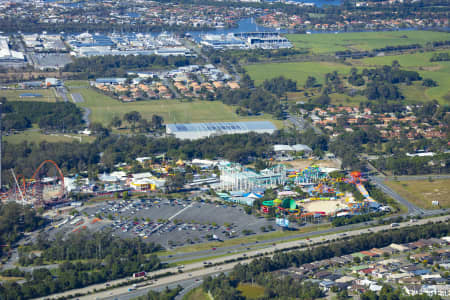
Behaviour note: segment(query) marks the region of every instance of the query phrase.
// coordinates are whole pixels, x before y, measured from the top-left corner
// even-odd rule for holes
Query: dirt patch
[[[430,71],[437,71],[443,68],[442,67],[441,65],[440,65],[436,65],[438,66],[423,66],[418,68],[419,70]]]
[[[348,207],[347,203],[343,200],[317,200],[309,202],[301,203],[301,206],[308,212],[324,212],[327,214],[331,214],[341,209],[346,208]]]

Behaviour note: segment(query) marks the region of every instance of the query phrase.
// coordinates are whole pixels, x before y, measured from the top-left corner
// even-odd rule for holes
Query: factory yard
[[[186,201],[184,200],[149,199],[143,200],[139,199],[127,201],[108,201],[92,206],[88,206],[79,210],[83,216],[73,217],[62,225],[64,221],[54,224],[59,228],[49,231],[53,234],[60,232],[66,234],[88,229],[94,231],[112,230],[113,235],[125,238],[139,237],[145,240],[160,244],[164,247],[168,248],[200,243],[215,240],[225,240],[255,233],[260,233],[263,226],[268,229],[275,227],[273,221],[246,214],[241,206],[233,205],[225,205]],[[103,219],[97,219],[99,215]]]

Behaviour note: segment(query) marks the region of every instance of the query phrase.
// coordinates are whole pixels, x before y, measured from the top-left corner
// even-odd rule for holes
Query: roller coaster
[[[30,204],[35,207],[52,206],[64,202],[68,200],[65,193],[64,176],[61,170],[55,162],[51,160],[44,160],[37,168],[28,180],[24,175],[20,174],[15,178],[16,183],[13,189],[10,190],[9,197],[10,199],[14,199],[18,202],[24,202],[24,204]],[[45,177],[51,167],[54,167],[56,177]]]

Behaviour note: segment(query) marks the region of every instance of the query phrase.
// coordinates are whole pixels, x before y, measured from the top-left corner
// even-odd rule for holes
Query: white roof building
[[[15,62],[24,61],[25,58],[23,53],[21,52],[10,50],[8,43],[8,38],[6,37],[1,37],[0,35],[0,61],[8,61]]]
[[[300,152],[311,153],[312,151],[312,150],[309,146],[301,144],[296,144],[296,145],[289,146],[291,145],[274,145],[274,147],[273,147],[275,152]]]
[[[214,135],[233,134],[242,134],[251,132],[272,134],[277,128],[270,121],[253,121],[249,122],[228,122],[206,123],[196,123],[174,124],[166,124],[166,133],[171,134],[180,139],[187,139],[194,140],[209,137]]]

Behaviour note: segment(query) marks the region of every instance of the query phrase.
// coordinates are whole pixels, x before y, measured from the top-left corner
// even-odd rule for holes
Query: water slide
[[[359,183],[357,184],[355,184],[357,188],[364,198],[368,200],[369,201],[375,201],[369,194],[365,187],[364,188],[363,184]]]

